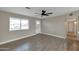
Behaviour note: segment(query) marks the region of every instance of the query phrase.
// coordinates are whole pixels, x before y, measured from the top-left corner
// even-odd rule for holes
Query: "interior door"
[[[40,20],[36,20],[36,34],[40,33],[41,31],[41,21]]]

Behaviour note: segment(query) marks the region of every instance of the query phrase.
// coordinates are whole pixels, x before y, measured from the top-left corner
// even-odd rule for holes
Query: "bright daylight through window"
[[[25,19],[16,18],[12,17],[10,17],[9,24],[9,30],[11,31],[20,30],[24,30],[22,29],[26,30],[24,29],[29,29],[29,20]]]
[[[29,29],[29,21],[27,20],[21,20],[21,29]]]

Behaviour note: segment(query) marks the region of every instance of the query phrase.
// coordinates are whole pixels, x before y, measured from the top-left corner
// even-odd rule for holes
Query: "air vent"
[[[29,7],[24,7],[27,9],[32,9]]]

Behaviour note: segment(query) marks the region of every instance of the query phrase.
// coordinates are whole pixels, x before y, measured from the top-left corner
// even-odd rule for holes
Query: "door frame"
[[[76,35],[78,39],[78,23],[79,25],[78,21],[79,17],[75,17],[71,19],[76,19],[76,23],[77,21],[76,26]],[[66,17],[65,20],[65,30],[66,28],[65,36],[67,39],[67,32],[68,34],[67,27],[67,20],[70,19]]]

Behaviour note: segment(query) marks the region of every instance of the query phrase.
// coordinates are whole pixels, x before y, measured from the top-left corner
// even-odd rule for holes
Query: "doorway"
[[[36,34],[41,33],[41,21],[40,20],[36,20]]]
[[[77,20],[75,19],[71,19],[67,20],[67,38],[69,39],[76,40],[77,38]]]

